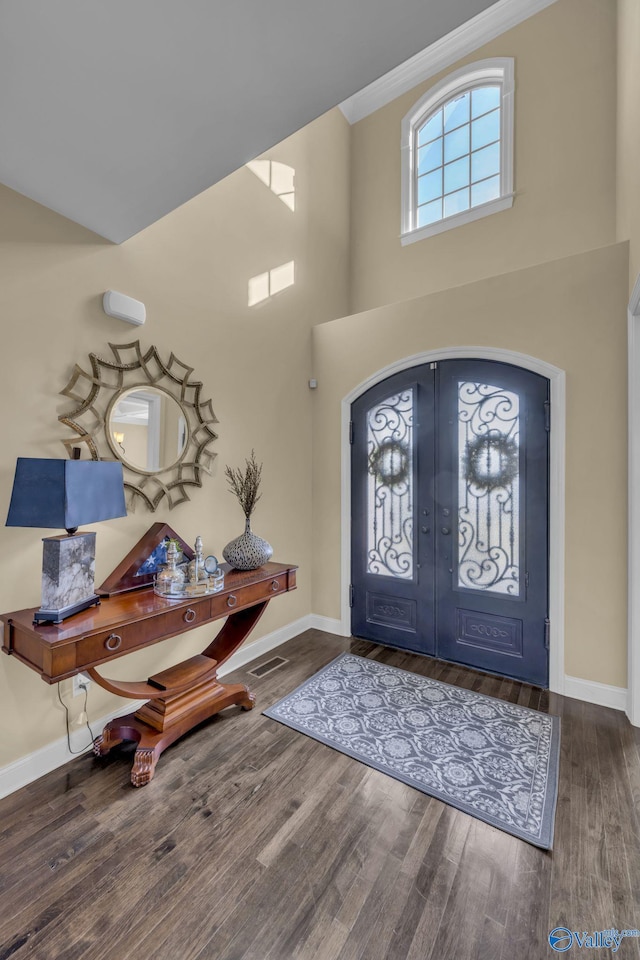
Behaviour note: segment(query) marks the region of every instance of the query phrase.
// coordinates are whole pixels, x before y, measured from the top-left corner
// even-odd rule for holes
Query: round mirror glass
[[[166,391],[154,386],[142,386],[128,389],[115,396],[106,420],[107,439],[116,457],[133,470],[144,473],[153,474],[167,470],[179,462],[185,451],[188,439],[187,419],[178,401]]]

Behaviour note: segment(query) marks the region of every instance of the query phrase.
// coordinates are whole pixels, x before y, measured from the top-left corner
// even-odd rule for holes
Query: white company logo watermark
[[[622,942],[625,937],[640,937],[640,930],[636,929],[618,930],[614,928],[593,932],[585,932],[572,931],[565,927],[556,927],[549,934],[548,938],[551,948],[558,953],[563,953],[567,951],[573,946],[580,948],[610,948],[613,954],[618,951]]]

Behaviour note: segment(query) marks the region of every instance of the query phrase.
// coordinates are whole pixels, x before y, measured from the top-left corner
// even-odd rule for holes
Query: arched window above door
[[[402,123],[402,210],[401,243],[410,243],[510,207],[513,201],[513,58],[496,58],[471,64],[449,75],[428,91],[408,112]]]

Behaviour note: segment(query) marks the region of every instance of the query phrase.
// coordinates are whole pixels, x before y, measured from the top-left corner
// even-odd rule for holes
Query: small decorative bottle
[[[194,584],[208,580],[208,575],[205,566],[205,561],[203,551],[203,542],[201,536],[197,536],[195,543],[195,555],[188,565],[188,579],[189,583]]]
[[[174,542],[170,541],[167,547],[167,566],[157,574],[156,581],[156,591],[162,595],[167,596],[181,594],[184,588],[184,575],[183,571],[177,568],[178,555],[178,551]]]

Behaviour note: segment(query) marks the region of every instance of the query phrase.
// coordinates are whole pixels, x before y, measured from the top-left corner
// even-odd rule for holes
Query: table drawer
[[[287,591],[287,578],[286,572],[271,579],[241,587],[231,593],[219,597],[213,596],[211,610],[211,617],[217,617],[231,613],[235,610],[252,605],[263,600],[268,600],[274,596]]]
[[[211,610],[209,597],[199,602],[174,609],[169,609],[160,617],[146,618],[136,622],[115,627],[114,629],[82,638],[76,645],[76,665],[78,669],[116,657],[133,650],[189,630],[198,625],[210,620]]]

